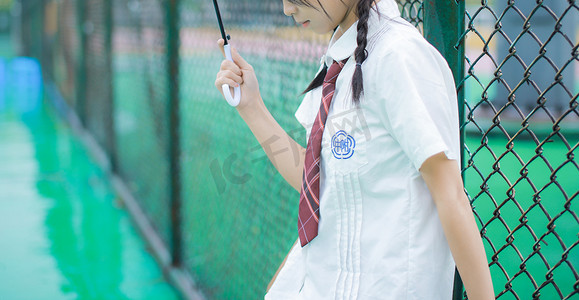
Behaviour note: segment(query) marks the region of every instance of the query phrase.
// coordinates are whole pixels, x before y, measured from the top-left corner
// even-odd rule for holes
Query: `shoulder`
[[[391,59],[398,62],[402,58],[407,58],[418,57],[431,54],[430,53],[437,50],[431,45],[430,45],[417,29],[402,19],[391,19],[383,21],[386,23],[379,28],[373,35],[369,37],[368,60],[373,58],[378,60]]]
[[[444,58],[435,47],[430,44],[421,34],[418,30],[411,25],[403,22],[400,22],[396,19],[384,21],[385,25],[372,36],[370,38],[368,50],[368,57],[366,61],[367,66],[364,71],[372,79],[380,81],[394,77],[398,77],[406,75],[407,79],[433,81],[439,85],[443,85],[450,70]]]
[[[364,70],[364,90],[368,98],[381,99],[389,95],[391,100],[409,96],[413,93],[428,93],[439,90],[441,95],[447,94],[454,85],[453,76],[443,56],[414,28],[408,25],[397,24],[395,20],[390,20],[386,30],[374,36],[371,46],[368,51],[368,56]]]

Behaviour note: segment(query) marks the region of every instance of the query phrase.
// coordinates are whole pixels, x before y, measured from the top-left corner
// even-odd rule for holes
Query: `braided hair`
[[[361,95],[363,94],[363,76],[361,67],[364,61],[366,60],[368,53],[366,49],[367,45],[368,22],[372,4],[374,0],[358,0],[356,13],[358,17],[357,30],[357,47],[354,53],[356,64],[355,70],[352,79],[352,89],[353,101],[355,104],[359,104]],[[328,68],[325,64],[323,68],[304,91],[303,93],[306,93],[318,87],[322,86]]]

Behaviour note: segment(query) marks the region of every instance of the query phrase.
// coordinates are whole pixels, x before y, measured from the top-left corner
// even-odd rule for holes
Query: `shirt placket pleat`
[[[355,278],[354,269],[355,269],[354,262],[354,250],[355,246],[354,242],[356,238],[356,230],[355,226],[356,222],[356,208],[355,204],[356,200],[353,191],[353,185],[352,183],[354,175],[353,173],[349,173],[343,177],[344,181],[343,183],[346,188],[346,198],[348,210],[348,222],[349,226],[348,241],[348,258],[347,262],[348,270],[348,278],[347,283],[345,289],[345,299],[355,299],[355,297],[352,297],[353,293],[353,287]]]
[[[338,205],[340,211],[338,247],[339,267],[338,277],[335,294],[335,299],[356,299],[359,287],[360,271],[360,242],[362,207],[358,172],[354,172],[346,174],[333,173],[335,187]]]
[[[338,227],[338,243],[337,247],[338,253],[338,276],[335,291],[335,295],[334,299],[343,299],[344,295],[344,288],[347,277],[347,272],[344,271],[347,259],[347,246],[348,235],[348,226],[349,228],[347,213],[347,207],[345,190],[343,187],[339,174],[332,174],[334,186],[336,193],[337,206],[339,210]]]
[[[359,170],[355,172],[351,173],[350,181],[352,185],[353,198],[351,198],[353,203],[354,218],[352,224],[354,228],[353,231],[354,231],[352,243],[352,266],[353,264],[352,272],[353,276],[351,294],[351,299],[356,299],[357,297],[360,283],[361,269],[361,235],[363,211],[362,202],[363,200],[361,191]]]

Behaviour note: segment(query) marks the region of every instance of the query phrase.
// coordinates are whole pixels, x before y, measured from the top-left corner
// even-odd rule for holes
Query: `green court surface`
[[[55,113],[48,101],[41,99],[41,93],[31,96],[31,87],[19,88],[6,83],[11,78],[5,75],[0,81],[0,300],[35,299],[179,299],[178,295],[165,280],[161,271],[131,222],[130,218],[113,192],[105,174],[96,165],[79,139]],[[5,67],[10,60],[0,58]]]

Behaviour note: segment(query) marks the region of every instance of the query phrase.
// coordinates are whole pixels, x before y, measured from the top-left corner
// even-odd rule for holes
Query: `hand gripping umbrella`
[[[225,55],[227,60],[233,61],[231,53],[231,49],[228,42],[229,36],[225,32],[218,5],[217,0],[213,0],[214,5],[216,14],[222,37],[224,41],[224,49]],[[239,86],[234,88],[234,96],[231,95],[230,88],[228,84],[222,84],[222,90],[226,100],[231,106],[236,107],[240,102],[241,94]]]

